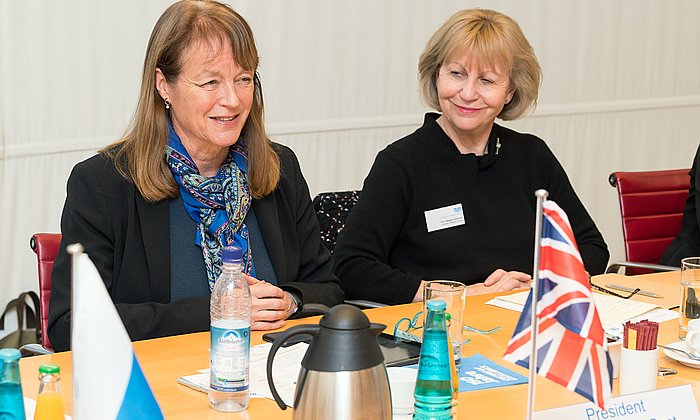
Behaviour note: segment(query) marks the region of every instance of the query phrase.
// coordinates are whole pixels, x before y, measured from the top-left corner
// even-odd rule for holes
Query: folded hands
[[[290,294],[276,286],[267,282],[244,274],[250,288],[251,298],[251,330],[271,330],[280,328],[285,324],[285,320],[296,310],[296,306]]]

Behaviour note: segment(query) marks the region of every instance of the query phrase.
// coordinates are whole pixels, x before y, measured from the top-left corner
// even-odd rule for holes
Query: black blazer
[[[168,200],[152,203],[146,201],[131,182],[120,176],[110,158],[100,154],[75,165],[67,184],[67,195],[61,220],[62,242],[53,268],[49,315],[48,334],[54,349],[60,351],[70,349],[71,291],[71,260],[65,249],[67,245],[80,242],[96,266],[132,340],[138,340],[207,330],[209,326],[209,297],[201,297],[170,301],[170,237]],[[282,178],[275,192],[252,203],[280,288],[298,293],[304,303],[322,303],[330,306],[342,302],[345,297],[337,279],[333,274],[330,254],[321,243],[318,223],[297,158],[288,147],[273,144],[280,158]]]
[[[697,210],[700,206],[700,179],[697,170],[700,158],[700,147],[699,145],[690,173],[690,184],[689,193],[685,206],[681,229],[679,233],[666,250],[660,259],[660,263],[666,265],[677,266],[681,265],[681,259],[693,256],[700,256],[700,215]]]

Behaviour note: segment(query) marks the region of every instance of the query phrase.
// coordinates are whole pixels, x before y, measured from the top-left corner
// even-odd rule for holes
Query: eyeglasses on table
[[[419,325],[419,319],[423,312],[420,311],[411,318],[405,317],[398,320],[394,327],[394,338],[397,342],[399,340],[412,341],[422,343],[422,338],[412,332],[423,328],[422,323]],[[486,330],[480,329],[466,325],[464,325],[462,330],[487,335],[498,331],[502,328],[499,326]],[[463,345],[469,343],[472,339],[467,339],[462,342]],[[450,317],[449,312],[446,316],[449,328]]]

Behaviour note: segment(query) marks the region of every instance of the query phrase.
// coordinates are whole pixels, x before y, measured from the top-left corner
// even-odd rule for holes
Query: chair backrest
[[[680,231],[685,203],[688,196],[690,182],[689,169],[625,172],[614,172],[609,177],[610,184],[617,189],[619,199],[626,257],[627,261],[642,263],[658,264],[660,257],[671,242]],[[646,272],[628,268],[625,274],[639,274]]]
[[[62,235],[57,233],[37,233],[32,236],[30,240],[30,247],[37,254],[38,268],[39,292],[40,307],[41,333],[42,346],[50,350],[52,349],[47,332],[49,302],[51,287],[51,278],[54,261],[58,251]]]
[[[360,191],[341,191],[339,192],[329,192],[319,193],[313,200],[313,204],[319,223],[321,230],[321,238],[322,242],[329,250],[333,254],[338,234],[344,227],[347,216],[352,208],[358,202]]]

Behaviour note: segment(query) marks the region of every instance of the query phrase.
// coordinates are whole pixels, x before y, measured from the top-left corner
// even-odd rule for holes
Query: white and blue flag
[[[163,415],[135,356],[130,338],[95,266],[86,254],[80,253],[73,256],[73,295],[72,324],[73,418],[78,420],[85,419],[163,419]]]

